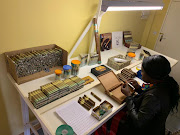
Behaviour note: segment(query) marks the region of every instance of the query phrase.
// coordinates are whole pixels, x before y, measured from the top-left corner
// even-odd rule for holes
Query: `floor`
[[[164,135],[180,135],[180,131],[172,133],[171,133],[167,131],[166,130],[166,134]],[[38,131],[39,135],[44,135],[43,130],[40,128]],[[33,133],[32,135],[34,135]]]
[[[176,133],[175,132],[179,131],[179,134],[177,134],[175,135],[180,135],[180,122],[180,118],[179,118],[175,116],[169,116],[167,119],[166,128],[170,131],[172,131],[170,132],[175,134]]]
[[[180,135],[180,103],[179,101],[178,112],[171,114],[173,113],[169,114],[169,115],[166,121],[166,129],[169,129],[167,130],[172,131],[170,132],[175,134],[173,135]]]
[[[42,128],[41,128],[38,130],[36,131],[40,134],[38,135],[44,135]],[[31,134],[31,135],[35,135],[33,134],[35,133]]]

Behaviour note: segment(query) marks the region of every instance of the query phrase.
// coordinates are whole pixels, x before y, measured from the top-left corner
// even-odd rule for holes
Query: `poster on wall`
[[[112,32],[112,48],[121,48],[123,45],[123,31],[120,31],[116,32]]]
[[[112,49],[112,33],[102,33],[104,34],[100,34],[100,41],[101,51],[108,50]]]

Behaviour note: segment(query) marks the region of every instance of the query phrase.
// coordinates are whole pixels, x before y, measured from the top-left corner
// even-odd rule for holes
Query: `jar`
[[[86,65],[87,64],[88,54],[80,54],[79,56],[81,63],[80,65],[81,67]]]
[[[64,65],[63,67],[64,73],[63,77],[66,79],[70,77],[71,73],[71,71],[72,67],[69,65]]]
[[[131,60],[136,56],[136,54],[132,52],[128,52],[130,53],[127,53],[126,59]]]
[[[90,56],[89,62],[88,65],[93,65],[98,63],[98,58],[99,54],[95,53],[91,53]]]
[[[81,62],[78,60],[72,60],[71,63],[72,69],[71,74],[77,76],[78,72],[79,74],[79,69]]]
[[[139,60],[143,60],[144,56],[144,53],[142,51],[139,55]]]
[[[55,71],[56,77],[55,75],[55,80],[61,80],[62,72],[60,69],[56,69]]]

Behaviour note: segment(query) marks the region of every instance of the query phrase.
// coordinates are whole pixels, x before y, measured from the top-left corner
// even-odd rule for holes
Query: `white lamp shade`
[[[162,1],[163,0],[103,0],[102,2],[101,11],[105,11],[103,12],[110,11],[122,11],[139,10],[161,10],[163,9],[163,5],[164,5]]]

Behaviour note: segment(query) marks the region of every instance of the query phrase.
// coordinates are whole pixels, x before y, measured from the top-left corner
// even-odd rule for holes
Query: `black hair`
[[[160,55],[153,55],[146,58],[144,58],[142,65],[143,68],[148,75],[153,79],[160,80],[164,82],[168,85],[169,89],[170,89],[169,92],[171,103],[171,111],[173,111],[175,107],[177,111],[178,103],[180,98],[179,91],[179,87],[178,83],[174,80],[174,78],[169,76],[169,74],[171,71],[171,67],[169,62],[164,56]]]

